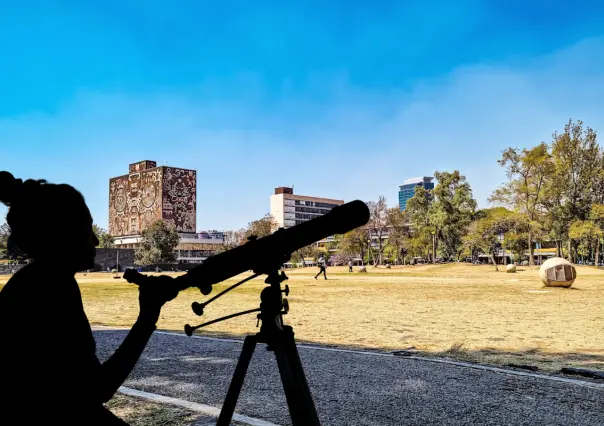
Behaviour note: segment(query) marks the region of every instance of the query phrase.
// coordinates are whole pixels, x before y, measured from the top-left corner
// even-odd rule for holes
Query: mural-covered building
[[[213,254],[222,240],[202,238],[196,231],[196,171],[192,170],[167,166],[157,167],[156,162],[147,160],[129,165],[129,174],[109,179],[109,233],[113,236],[116,247],[125,248],[136,248],[140,242],[142,231],[159,219],[174,225],[181,238],[177,248],[179,263],[198,263]]]

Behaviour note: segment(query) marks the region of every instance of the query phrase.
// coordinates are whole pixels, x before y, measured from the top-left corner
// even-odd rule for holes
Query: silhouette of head
[[[0,201],[9,207],[6,219],[11,229],[8,244],[10,251],[24,254],[30,259],[56,262],[55,267],[76,271],[93,268],[94,264],[95,248],[99,243],[92,229],[92,218],[81,193],[68,184],[51,184],[43,180],[26,180],[16,179],[8,172],[0,171]]]

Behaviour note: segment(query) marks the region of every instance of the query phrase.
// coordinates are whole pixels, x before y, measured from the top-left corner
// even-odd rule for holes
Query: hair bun
[[[21,179],[15,179],[13,175],[6,171],[0,171],[0,202],[1,202],[7,205],[11,205],[17,197],[20,189],[20,187],[23,183]]]

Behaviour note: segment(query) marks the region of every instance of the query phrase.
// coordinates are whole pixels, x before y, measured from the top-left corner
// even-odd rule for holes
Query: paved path
[[[526,377],[391,356],[381,356],[300,348],[300,354],[320,417],[323,425],[466,425],[604,425],[604,390],[530,377]],[[136,389],[218,407],[222,405],[242,344],[226,340],[210,340],[155,333],[148,347],[125,386]],[[241,414],[282,425],[291,425],[273,353],[267,352],[262,345],[256,349],[236,411]],[[120,344],[126,331],[95,330],[99,357],[103,360]]]

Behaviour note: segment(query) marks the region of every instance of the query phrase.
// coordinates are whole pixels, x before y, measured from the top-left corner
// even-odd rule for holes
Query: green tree
[[[489,209],[483,211],[484,215],[470,224],[468,232],[463,238],[463,245],[471,252],[473,257],[479,254],[489,254],[496,270],[498,271],[496,259],[497,252],[502,248],[502,237],[509,231],[514,228],[516,218],[506,212],[505,209]]]
[[[407,216],[410,222],[412,235],[408,247],[410,255],[414,257],[425,257],[428,253],[432,252],[432,261],[434,262],[436,249],[435,238],[438,230],[432,221],[432,217],[430,214],[430,209],[432,198],[431,190],[427,190],[422,186],[417,186],[413,196],[407,201],[406,208]]]
[[[525,215],[512,212],[505,210],[497,216],[501,223],[505,221],[505,232],[504,236],[503,247],[514,255],[517,260],[521,261],[528,248],[527,242],[528,238],[528,222]],[[535,226],[533,230],[536,236],[542,236],[541,228]]]
[[[552,159],[554,168],[548,193],[549,208],[555,217],[551,222],[555,231],[554,236],[558,238],[567,238],[572,222],[588,220],[599,178],[602,172],[600,169],[602,165],[600,148],[597,142],[596,132],[588,127],[584,129],[582,121],[574,122],[570,119],[561,134],[554,133],[552,144]],[[568,242],[568,251],[569,259],[572,255],[572,242],[575,238],[569,237]]]
[[[474,215],[477,204],[473,197],[471,188],[465,177],[456,170],[452,172],[435,172],[435,177],[438,183],[432,192],[433,200],[429,208],[430,221],[434,226],[442,255],[448,259],[460,256],[463,243],[463,237],[466,233]]]
[[[493,203],[506,206],[526,216],[528,225],[527,238],[527,244],[529,251],[529,264],[534,266],[533,249],[533,240],[539,226],[538,222],[543,217],[547,180],[553,175],[554,169],[551,155],[548,147],[544,142],[532,148],[520,150],[513,148],[509,148],[502,152],[502,157],[498,162],[507,172],[508,182],[493,192],[489,200]]]
[[[363,263],[364,261],[368,245],[368,232],[365,228],[361,227],[343,234],[341,239],[339,249],[342,254],[354,256],[359,256]]]
[[[432,247],[432,261],[435,261],[437,248],[445,258],[459,258],[463,249],[463,237],[466,233],[476,211],[476,202],[472,196],[472,190],[465,177],[458,170],[452,172],[434,172],[438,183],[433,190],[427,190],[420,186],[416,188],[414,196],[407,203],[407,209],[417,243],[424,242]]]
[[[409,258],[419,257],[424,258],[429,258],[432,251],[433,238],[431,234],[426,232],[419,232],[415,229],[411,234],[409,238],[405,240],[403,248],[407,250],[407,254]]]
[[[590,247],[597,247],[602,236],[602,231],[593,221],[587,220],[577,220],[572,223],[569,229],[569,237],[578,242],[578,246],[580,253],[584,256],[589,256]]]
[[[604,204],[592,204],[590,214],[590,219],[597,227],[601,232],[604,232]],[[597,239],[596,247],[595,260],[595,267],[599,266],[601,240],[602,234]]]
[[[93,231],[99,241],[97,247],[102,248],[113,248],[114,246],[113,237],[104,229],[93,223]]]
[[[142,234],[142,240],[139,248],[136,249],[135,258],[137,264],[148,265],[162,263],[173,263],[176,259],[175,249],[179,242],[179,236],[175,229],[174,225],[168,223],[162,220],[158,220],[145,229]]]
[[[277,230],[279,225],[275,220],[272,215],[266,214],[263,218],[249,223],[244,235],[244,239],[247,239],[251,236],[256,236],[257,238],[261,238],[267,236],[271,234]]]
[[[386,249],[389,253],[389,259],[397,264],[401,262],[402,258],[404,260],[403,251],[405,248],[405,243],[410,235],[409,228],[407,224],[406,211],[400,211],[399,206],[388,209],[387,214],[388,238],[388,246]]]

